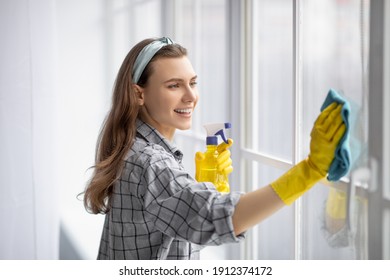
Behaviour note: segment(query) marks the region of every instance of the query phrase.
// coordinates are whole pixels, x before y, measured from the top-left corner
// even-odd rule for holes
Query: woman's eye
[[[175,83],[177,84],[174,84],[168,85],[168,88],[174,89],[172,88],[178,88],[179,86],[179,84]]]
[[[195,87],[197,84],[197,82],[195,81],[191,82],[190,85],[191,87]]]

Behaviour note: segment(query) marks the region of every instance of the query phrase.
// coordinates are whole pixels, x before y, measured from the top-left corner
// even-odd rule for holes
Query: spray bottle
[[[217,161],[218,153],[217,149],[218,143],[218,134],[226,144],[228,141],[226,138],[224,130],[231,128],[231,123],[215,123],[204,125],[207,132],[206,144],[207,148],[204,154],[205,158],[199,173],[199,181],[204,182],[211,182],[215,185],[217,190],[222,193],[226,193],[230,192],[230,188],[227,175],[222,173],[217,170]]]

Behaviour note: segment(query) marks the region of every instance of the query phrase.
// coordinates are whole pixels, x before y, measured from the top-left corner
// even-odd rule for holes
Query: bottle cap
[[[218,145],[218,140],[217,136],[208,136],[206,139],[206,145]]]

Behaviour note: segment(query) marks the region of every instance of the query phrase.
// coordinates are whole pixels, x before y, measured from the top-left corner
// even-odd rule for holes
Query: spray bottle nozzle
[[[211,123],[213,124],[208,124],[204,125],[205,129],[206,129],[208,138],[207,139],[211,136],[216,136],[220,135],[222,139],[225,143],[228,143],[228,139],[227,141],[224,131],[226,129],[232,128],[231,127],[231,123]]]

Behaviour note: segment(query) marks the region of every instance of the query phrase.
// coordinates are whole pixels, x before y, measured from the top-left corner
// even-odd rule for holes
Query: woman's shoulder
[[[168,152],[160,145],[153,143],[148,142],[145,140],[141,138],[136,138],[136,139],[126,157],[126,161],[149,162],[157,160],[165,159],[169,160],[171,157],[173,160],[173,156]]]

